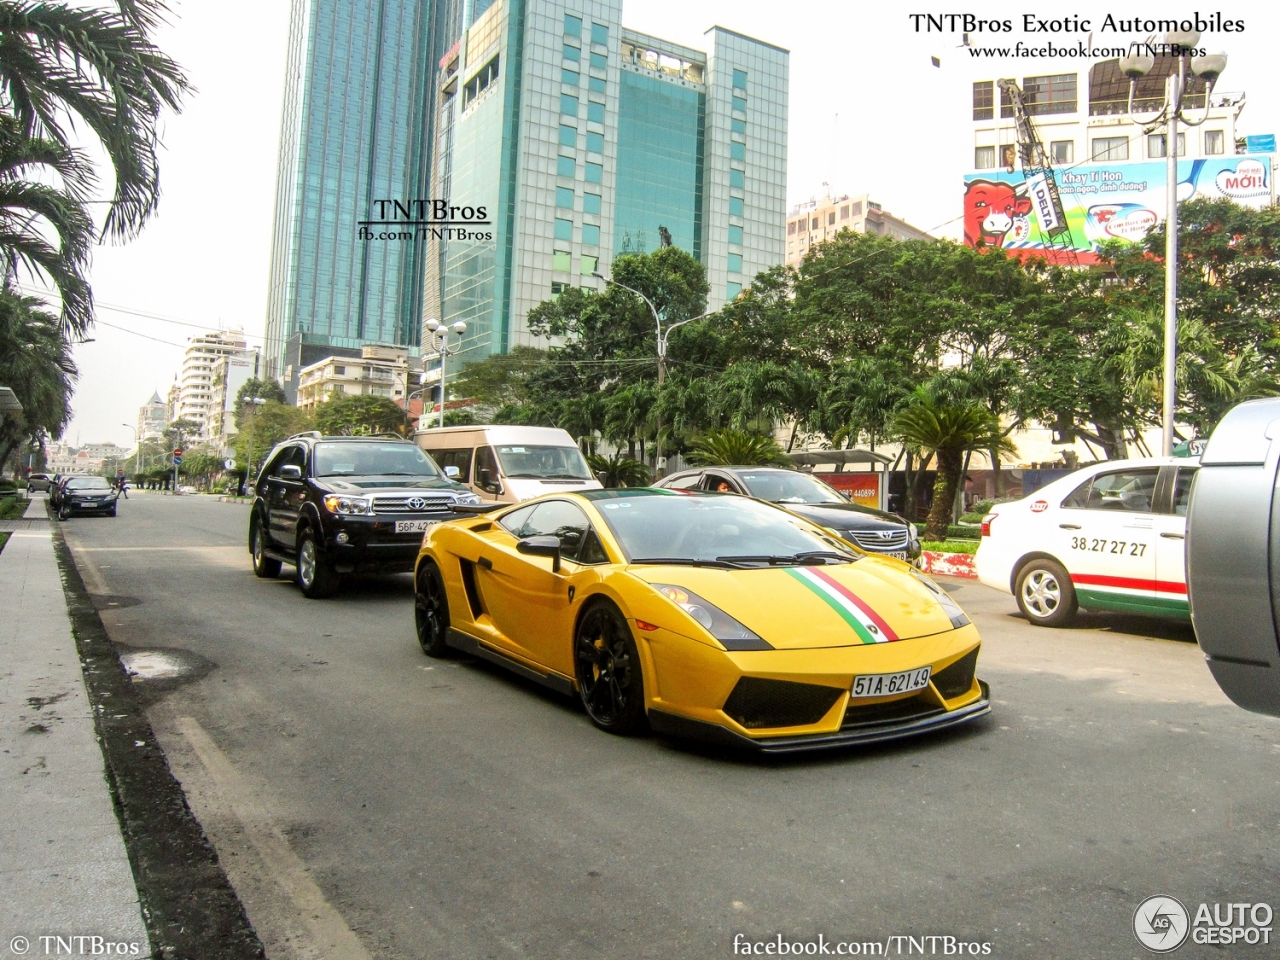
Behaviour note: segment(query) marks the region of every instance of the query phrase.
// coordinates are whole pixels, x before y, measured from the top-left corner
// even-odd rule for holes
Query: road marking
[[[176,717],[176,725],[207,771],[222,799],[229,805],[272,878],[287,894],[297,909],[297,920],[304,926],[319,949],[320,955],[331,960],[373,960],[339,913],[328,902],[265,808],[233,765],[193,717]]]
[[[235,543],[234,545],[203,545],[181,546],[132,546],[110,547],[77,547],[76,550],[80,552],[152,552],[175,551],[237,550],[248,553],[247,548]]]

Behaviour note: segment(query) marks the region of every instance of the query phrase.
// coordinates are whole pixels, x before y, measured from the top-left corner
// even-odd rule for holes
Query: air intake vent
[[[933,675],[932,682],[943,698],[948,700],[964,695],[972,688],[979,648],[975,647],[971,652],[939,672]]]
[[[853,701],[846,711],[842,729],[846,730],[885,724],[890,724],[906,720],[924,717],[932,714],[945,712],[944,708],[940,707],[931,699],[926,699],[920,695],[899,700],[869,705],[858,705],[858,701]]]
[[[809,725],[817,722],[825,715],[844,692],[841,688],[749,677],[740,679],[722,708],[727,715],[748,729]]]

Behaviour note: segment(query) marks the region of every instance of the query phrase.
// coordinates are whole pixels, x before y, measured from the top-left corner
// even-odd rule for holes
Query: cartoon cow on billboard
[[[1014,184],[977,179],[966,184],[964,214],[965,244],[972,247],[1001,247],[1007,235],[1014,225],[1015,218],[1027,216],[1031,210],[1031,201],[1029,197],[1017,195]]]

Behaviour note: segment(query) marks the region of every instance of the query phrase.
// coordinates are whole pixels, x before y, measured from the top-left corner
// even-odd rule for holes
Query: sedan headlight
[[[960,607],[948,593],[926,577],[913,569],[912,573],[933,595],[951,621],[953,629],[957,629],[969,624],[970,620]]]
[[[323,500],[326,509],[332,513],[339,514],[364,515],[373,514],[370,499],[358,497],[349,497],[337,495],[326,495]]]
[[[768,643],[738,621],[696,594],[682,587],[655,583],[654,588],[686,612],[729,650],[753,650],[774,649]]]

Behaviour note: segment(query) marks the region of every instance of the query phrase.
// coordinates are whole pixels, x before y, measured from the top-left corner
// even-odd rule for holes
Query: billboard
[[[1069,245],[1081,262],[1091,262],[1103,241],[1114,239],[1136,242],[1165,219],[1166,160],[1072,165],[1055,172],[1066,224],[1070,231]],[[999,247],[1032,255],[1045,252],[1049,259],[1057,259],[1046,241],[1047,231],[1059,229],[1043,176],[1026,177],[1023,173],[992,170],[965,175],[964,233],[966,245]],[[1179,202],[1195,198],[1227,198],[1242,204],[1259,208],[1271,205],[1274,193],[1270,156],[1238,155],[1177,161]],[[1063,232],[1059,239],[1064,244],[1069,237]]]
[[[815,472],[814,476],[849,496],[853,503],[878,509],[883,509],[882,496],[882,486],[883,474],[876,472]]]

